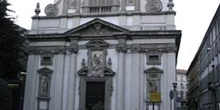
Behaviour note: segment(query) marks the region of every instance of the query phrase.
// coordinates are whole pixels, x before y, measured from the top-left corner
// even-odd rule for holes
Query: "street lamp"
[[[177,83],[175,82],[171,83],[173,84],[174,91],[173,89],[174,93],[174,110],[176,110],[176,93]]]

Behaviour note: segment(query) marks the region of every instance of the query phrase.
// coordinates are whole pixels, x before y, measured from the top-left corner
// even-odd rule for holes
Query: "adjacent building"
[[[176,105],[177,109],[181,109],[186,108],[187,98],[187,94],[186,94],[188,89],[187,85],[188,87],[188,84],[186,74],[186,70],[177,69],[176,76],[177,74],[177,80],[176,78],[177,86],[176,90],[177,92]]]
[[[200,75],[199,71],[200,72],[198,56],[198,51],[194,58],[186,73],[188,82],[187,101],[188,99],[188,110],[200,110],[199,107],[199,97],[200,92],[199,89],[200,81],[199,79]]]
[[[189,79],[189,90],[188,92],[189,106],[191,110],[219,110],[220,108],[220,83],[219,85],[220,77],[220,73],[219,75],[220,69],[220,4],[214,16],[199,48],[193,61],[190,66],[190,67],[187,72],[187,75]]]
[[[36,14],[33,18],[32,27],[27,36],[29,43],[29,52],[25,93],[24,110],[154,110],[174,110],[173,106],[174,101],[170,101],[169,91],[173,89],[172,83],[176,81],[176,65],[181,36],[181,31],[176,30],[174,19],[176,13],[173,9],[174,3],[170,0],[55,0],[53,4],[47,5],[45,9],[46,16],[40,16],[40,6],[38,3],[35,10]]]

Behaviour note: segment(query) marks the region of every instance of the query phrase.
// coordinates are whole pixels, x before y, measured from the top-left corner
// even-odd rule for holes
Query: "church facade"
[[[169,110],[174,109],[174,101],[170,99],[169,93],[173,88],[172,84],[176,78],[176,65],[181,36],[181,31],[176,30],[174,19],[176,14],[173,8],[174,5],[172,0],[55,0],[53,4],[46,5],[45,12],[46,16],[40,16],[40,7],[39,3],[35,9],[36,15],[32,17],[32,27],[27,36],[29,43],[29,52],[26,83],[24,105],[24,110]]]

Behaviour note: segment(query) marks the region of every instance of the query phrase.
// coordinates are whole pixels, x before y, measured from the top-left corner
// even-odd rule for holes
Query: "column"
[[[78,49],[77,44],[77,40],[72,39],[71,42],[70,53],[71,51],[70,66],[69,80],[68,93],[68,103],[67,110],[74,110],[75,104],[75,99],[76,83],[76,73],[77,69],[76,71],[77,67],[76,69],[77,65],[77,51],[78,51],[77,47]]]
[[[125,41],[126,36],[123,37],[121,38],[120,36],[119,40],[119,44],[117,46],[117,48],[116,48],[119,54],[118,55],[118,72],[116,74],[117,78],[117,82],[116,97],[116,110],[124,110],[124,105],[125,97],[124,99],[125,93],[124,95],[125,91],[124,88],[125,90],[125,60],[126,44],[126,39]]]

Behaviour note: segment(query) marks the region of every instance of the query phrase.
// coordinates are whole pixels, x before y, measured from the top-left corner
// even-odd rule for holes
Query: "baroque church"
[[[176,13],[173,9],[174,4],[172,0],[54,0],[54,4],[50,4],[45,7],[45,16],[40,16],[40,6],[38,2],[35,11],[36,15],[32,17],[32,26],[27,36],[29,43],[29,52],[24,103],[24,110],[174,110],[174,100],[171,100],[169,94],[173,87],[172,83],[176,81],[176,66],[181,37],[181,30],[176,30],[175,21],[175,17]]]

